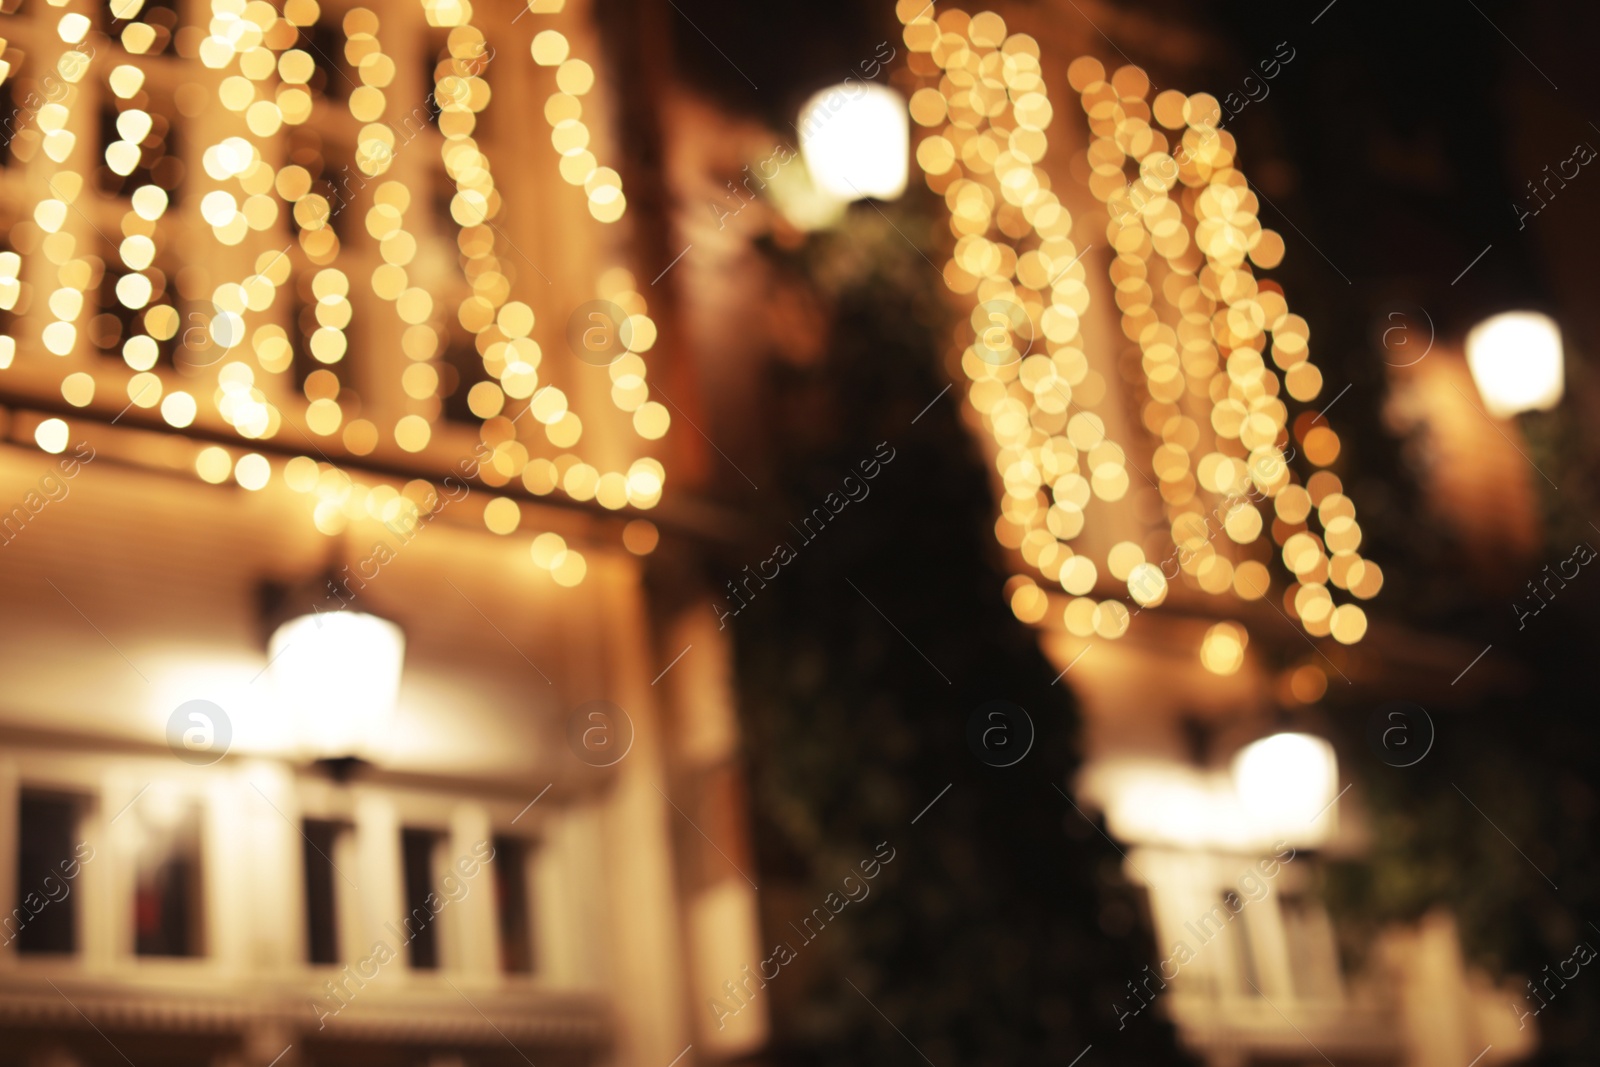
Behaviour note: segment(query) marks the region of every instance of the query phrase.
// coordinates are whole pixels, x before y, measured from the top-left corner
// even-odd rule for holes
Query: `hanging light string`
[[[88,258],[78,255],[77,238],[68,227],[74,204],[84,189],[84,176],[70,162],[78,141],[72,130],[72,108],[82,99],[79,84],[92,66],[90,55],[78,49],[93,25],[89,17],[81,12],[69,11],[60,17],[54,30],[64,47],[57,60],[56,73],[65,87],[60,100],[46,103],[37,110],[35,121],[42,132],[42,149],[55,168],[47,183],[51,196],[35,205],[33,220],[45,235],[41,243],[46,259],[57,266],[56,283],[46,302],[53,320],[43,327],[41,339],[46,352],[63,359],[73,354],[78,340],[77,320],[81,317],[93,269]]]
[[[1321,393],[1322,375],[1309,359],[1309,326],[1290,310],[1279,285],[1257,280],[1251,267],[1277,267],[1285,251],[1282,237],[1259,223],[1258,200],[1238,167],[1232,135],[1214,126],[1222,111],[1211,95],[1162,92],[1148,104],[1149,81],[1139,69],[1125,66],[1107,82],[1099,62],[1085,57],[1068,69],[1096,137],[1088,150],[1095,174],[1122,173],[1123,157],[1137,167],[1138,178],[1124,185],[1090,182],[1109,210],[1108,240],[1134,254],[1120,257],[1131,278],[1147,272],[1155,251],[1166,267],[1161,289],[1180,316],[1177,329],[1159,322],[1152,309],[1155,295],[1147,283],[1125,287],[1123,332],[1140,343],[1149,396],[1142,421],[1164,440],[1151,460],[1161,482],[1175,544],[1186,549],[1185,568],[1205,591],[1254,599],[1267,593],[1271,577],[1263,563],[1250,559],[1235,565],[1213,547],[1204,504],[1197,499],[1196,481],[1218,501],[1239,500],[1254,485],[1258,497],[1272,499],[1272,534],[1292,579],[1283,596],[1285,609],[1312,634],[1354,644],[1366,631],[1365,612],[1353,603],[1335,605],[1328,583],[1367,600],[1382,586],[1382,569],[1359,554],[1361,535],[1353,504],[1332,472],[1318,469],[1300,486],[1285,455],[1290,423],[1281,392],[1308,406]],[[1324,418],[1307,409],[1292,428],[1297,447],[1313,468],[1328,467],[1339,454],[1339,439]],[[1251,505],[1225,509],[1222,525],[1230,541],[1253,545],[1264,530],[1263,511]],[[1185,403],[1215,433],[1191,476],[1185,446],[1201,436],[1180,405]],[[1152,120],[1179,141],[1171,154]],[[1282,379],[1265,365],[1265,352],[1282,373]],[[1313,508],[1320,534],[1307,528]]]
[[[302,82],[310,73],[309,56],[293,47],[298,38],[298,26],[261,0],[212,0],[208,35],[199,42],[199,58],[206,67],[223,73],[216,95],[224,108],[243,117],[244,128],[205,148],[201,163],[207,176],[223,186],[203,195],[199,211],[218,241],[227,247],[243,244],[250,233],[274,230],[279,220],[279,198],[292,202],[295,167],[275,172],[262,148],[285,127],[307,122],[314,105]],[[211,293],[212,315],[206,328],[210,344],[231,358],[217,360],[217,385],[212,398],[223,419],[246,439],[274,438],[283,426],[283,414],[257,382],[256,371],[242,356],[252,352],[261,370],[278,375],[290,369],[294,354],[286,332],[276,324],[261,325],[247,339],[247,316],[271,311],[279,289],[290,281],[292,264],[288,247],[258,253],[252,273],[239,282],[223,281]],[[306,227],[302,206],[296,203],[296,220]],[[302,246],[308,231],[301,229]]]
[[[286,206],[297,230],[290,245],[257,253],[250,275],[211,288],[212,316],[181,338],[186,347],[221,349],[211,398],[224,421],[245,440],[275,437],[285,422],[257,374],[280,375],[292,369],[296,345],[282,324],[250,320],[270,313],[303,256],[315,323],[292,323],[318,367],[304,381],[306,439],[339,435],[348,451],[367,455],[378,442],[379,429],[357,414],[338,376],[353,312],[334,219],[348,190],[292,161],[275,170],[269,144],[328,105],[312,88],[318,63],[300,37],[321,18],[317,0],[285,0],[281,10],[265,0],[210,0],[206,31],[190,54],[218,76],[216,99],[239,118],[239,128],[204,148],[201,161],[212,186],[198,198],[199,215],[222,246],[239,247],[255,232],[276,231]],[[511,298],[512,279],[495,252],[500,195],[473,130],[492,93],[483,75],[489,53],[466,0],[422,0],[429,24],[449,28],[449,58],[435,70],[434,96],[468,293],[453,312],[471,333],[490,380],[474,384],[467,398],[491,454],[479,473],[485,486],[503,485],[516,476],[538,495],[557,491],[613,509],[656,506],[666,475],[659,460],[641,455],[620,469],[599,469],[573,453],[584,427],[562,391],[541,377],[532,308]],[[122,346],[132,404],[157,408],[175,430],[193,424],[199,404],[187,389],[167,390],[155,366],[184,325],[173,292],[154,266],[171,199],[161,184],[148,180],[133,190],[121,224],[119,301],[138,318]],[[405,325],[402,389],[414,406],[392,429],[398,446],[413,453],[427,447],[442,406],[438,398],[440,343],[433,297],[406,275],[417,241],[404,227],[411,193],[390,180],[377,187],[365,221],[384,261],[371,277],[374,295],[392,303]],[[45,350],[64,357],[75,350],[85,293],[96,273],[66,223],[85,180],[71,165],[73,90],[39,110],[39,140],[53,165],[52,196],[35,210],[42,252],[58,269],[42,339]],[[595,84],[594,68],[571,55],[565,35],[546,29],[531,47],[537,62],[554,68],[556,87],[545,108],[564,180],[584,190],[590,215],[602,224],[618,222],[627,210],[620,177],[592,154],[581,99]],[[657,331],[632,274],[616,267],[602,274],[593,292],[611,308],[616,357],[607,361],[611,401],[645,442],[662,438],[671,422],[667,409],[651,397],[644,354],[653,347]],[[313,523],[331,535],[355,517],[414,523],[442,504],[432,483],[416,479],[401,488],[360,483],[334,462],[299,455],[283,465],[282,478],[293,490],[313,496]],[[396,148],[395,129],[385,119],[395,67],[378,42],[379,18],[358,7],[344,16],[345,58],[360,78],[346,102],[360,126],[354,164],[367,179],[387,174]],[[121,38],[129,59],[111,69],[106,82],[118,106],[117,138],[104,153],[107,168],[125,178],[163,152],[164,117],[150,109],[142,56],[164,42],[160,28],[129,20]],[[196,453],[195,471],[202,480],[259,489],[271,482],[272,465],[262,454],[211,444]],[[563,585],[581,582],[587,563],[552,532],[534,537],[529,553]],[[521,522],[516,500],[492,495],[483,520],[496,533],[511,533]],[[19,255],[0,254],[0,308],[14,308],[20,296]],[[61,79],[73,86],[88,72],[92,52],[69,48],[56,63]],[[77,407],[93,402],[95,377],[81,372],[63,377],[62,394]],[[82,42],[93,27],[89,16],[68,11],[56,31],[68,47]],[[136,19],[141,0],[107,0],[114,20]],[[555,454],[531,456],[522,431],[540,432]],[[40,430],[58,451],[70,428],[55,418]],[[527,423],[502,415],[507,399],[526,400]],[[15,344],[0,337],[0,367],[10,364]],[[558,12],[560,2],[533,0],[534,12]]]
[[[1071,237],[1073,221],[1041,168],[1053,113],[1034,38],[1009,32],[997,13],[933,12],[932,5],[903,0],[897,5],[913,69],[929,82],[909,100],[912,119],[929,130],[915,153],[931,188],[946,199],[956,245],[942,273],[949,290],[973,298],[976,306],[960,340],[969,401],[994,441],[1004,491],[996,533],[1041,578],[1069,594],[1061,622],[1073,635],[1119,638],[1136,610],[1162,604],[1174,579],[1208,593],[1254,600],[1269,594],[1270,575],[1257,544],[1266,525],[1255,501],[1273,509],[1272,533],[1292,580],[1283,602],[1309,632],[1354,644],[1367,629],[1360,606],[1333,603],[1326,582],[1368,598],[1382,585],[1381,570],[1361,556],[1353,506],[1334,474],[1320,469],[1301,487],[1290,467],[1288,413],[1280,393],[1306,403],[1317,396],[1322,380],[1307,358],[1308,329],[1273,282],[1258,283],[1246,257],[1267,268],[1282,259],[1283,239],[1260,225],[1255,197],[1235,165],[1232,136],[1216,129],[1209,96],[1162,93],[1150,104],[1148,78],[1134,66],[1107,77],[1097,60],[1081,58],[1067,70],[1091,126],[1088,186],[1109,211],[1110,276],[1124,334],[1136,346],[1145,388],[1139,420],[1154,439],[1149,472],[1129,465],[1126,450],[1108,435],[1107,383],[1088,363],[1079,324],[1089,305],[1085,255]],[[1148,490],[1159,494],[1169,527],[1140,541],[1120,540],[1098,561],[1074,546],[1090,510]],[[1339,453],[1334,432],[1307,410],[1293,426],[1299,452],[1315,467],[1327,467]],[[1041,622],[1051,603],[1034,576],[1020,575],[1007,584],[1013,611],[1027,622]],[[1282,380],[1263,358],[1269,340]],[[1307,528],[1314,508],[1321,534]]]
[[[159,407],[163,420],[175,428],[189,427],[199,410],[195,396],[183,388],[166,392],[162,380],[153,370],[161,355],[161,344],[172,342],[183,325],[177,308],[176,281],[155,269],[161,221],[171,203],[167,190],[151,179],[133,190],[120,224],[123,238],[116,252],[127,271],[117,281],[114,296],[128,311],[141,311],[121,349],[123,361],[134,373],[126,385],[129,404],[146,408]],[[145,66],[139,62],[118,63],[107,75],[107,85],[116,101],[118,138],[104,150],[104,163],[114,173],[126,179],[143,164],[149,168],[166,153],[167,117],[153,111]],[[154,26],[130,20],[121,33],[122,47],[132,57],[147,55],[160,38]],[[94,395],[94,377],[84,373],[70,375],[63,384],[67,401],[81,407],[89,405]],[[110,7],[112,18],[132,18],[143,4],[128,0],[112,0]]]
[[[593,86],[595,79],[593,68],[584,60],[571,55],[570,43],[565,35],[553,28],[536,33],[531,44],[532,56],[538,65],[555,68],[557,91],[547,98],[543,114],[551,129],[551,142],[561,157],[560,174],[567,183],[585,189],[589,213],[601,222],[612,223],[620,219],[627,208],[620,177],[614,169],[600,166],[590,147],[591,133],[584,123],[582,98]],[[530,11],[551,11],[552,5],[530,0]]]
[[[590,215],[604,224],[620,221],[628,205],[616,170],[600,165],[592,149],[592,132],[584,121],[583,99],[595,85],[595,69],[575,54],[568,36],[554,27],[534,32],[529,49],[537,65],[554,69],[555,90],[547,96],[543,110],[559,160],[559,173],[569,185],[583,188]],[[646,442],[661,439],[671,425],[668,408],[651,398],[647,365],[642,354],[652,349],[658,332],[631,272],[616,267],[601,275],[594,293],[606,305],[603,318],[590,318],[597,329],[625,350],[608,364],[612,404],[631,416],[635,433]],[[600,471],[566,453],[551,460],[533,460],[523,471],[524,482],[534,492],[548,492],[558,486],[575,499],[595,499],[608,509],[629,505],[650,509],[660,500],[666,471],[659,461],[646,455],[631,462],[627,470]],[[554,15],[561,12],[564,0],[526,0],[529,14]],[[557,447],[569,447],[558,423],[545,422],[547,435]],[[535,406],[535,416],[546,422],[548,415]]]

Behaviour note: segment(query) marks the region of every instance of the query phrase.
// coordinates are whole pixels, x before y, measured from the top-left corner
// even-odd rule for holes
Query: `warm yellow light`
[[[1172,845],[1184,848],[1252,849],[1271,842],[1259,842],[1249,826],[1227,775],[1162,760],[1117,758],[1095,762],[1085,769],[1082,792],[1104,805],[1109,828],[1117,838],[1142,844]]]
[[[336,610],[303,615],[284,624],[272,635],[268,651],[274,684],[284,712],[298,719],[302,746],[319,758],[369,755],[382,738],[398,692],[404,656],[404,634],[397,625],[367,613]]]
[[[539,566],[545,568],[552,568],[559,558],[567,552],[566,539],[553,532],[546,532],[536,536],[530,546],[530,553],[534,562]]]
[[[233,475],[240,486],[251,491],[260,491],[270,482],[271,470],[269,461],[258,453],[248,453],[237,460]]]
[[[1337,795],[1337,761],[1331,745],[1321,738],[1301,733],[1279,733],[1251,743],[1239,752],[1233,763],[1234,786],[1247,820],[1265,837],[1279,835],[1294,841],[1324,836],[1332,829],[1332,804]]]
[[[76,407],[84,407],[92,402],[95,390],[95,379],[85,372],[75,372],[64,379],[61,386],[63,398]]]
[[[1202,641],[1200,654],[1203,666],[1210,672],[1224,676],[1236,673],[1244,661],[1244,653],[1248,638],[1247,632],[1241,626],[1228,622],[1219,622],[1208,629]]]
[[[659,532],[656,526],[647,520],[640,519],[629,522],[624,528],[622,535],[623,542],[628,551],[636,555],[647,555],[654,551],[659,541]]]
[[[817,188],[847,201],[872,197],[889,201],[898,198],[906,188],[909,148],[909,126],[905,101],[900,94],[883,86],[846,83],[823,90],[810,98],[801,109],[798,123],[804,160]]]
[[[568,549],[553,562],[551,569],[555,582],[564,587],[573,587],[581,583],[586,573],[587,567],[585,558],[577,551]]]
[[[801,166],[791,164],[779,168],[768,181],[763,191],[792,225],[801,230],[812,231],[833,227],[843,218],[848,206],[848,198],[841,198],[819,188],[815,179]]]
[[[1549,410],[1560,400],[1564,389],[1563,350],[1559,326],[1547,316],[1534,312],[1507,312],[1487,318],[1468,333],[1466,344],[1468,364],[1486,408],[1494,416],[1505,418],[1527,410]]]
[[[49,453],[58,454],[64,450],[68,442],[69,429],[66,421],[56,418],[51,418],[43,421],[35,428],[35,439],[40,448]]]
[[[494,497],[485,506],[483,518],[487,529],[497,534],[506,535],[515,531],[521,520],[521,513],[516,501],[505,497]]]

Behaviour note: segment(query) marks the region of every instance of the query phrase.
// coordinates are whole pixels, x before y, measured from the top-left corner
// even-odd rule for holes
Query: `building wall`
[[[693,686],[672,680],[675,600],[652,600],[646,571],[687,565],[695,551],[672,503],[625,549],[624,527],[645,513],[542,487],[478,459],[508,431],[446,414],[447,400],[402,389],[404,324],[367,281],[384,259],[361,225],[382,181],[410,190],[411,280],[434,299],[429,324],[445,339],[468,287],[461,274],[438,133],[429,126],[399,146],[387,174],[352,181],[340,268],[349,280],[351,350],[337,365],[346,427],[358,415],[379,428],[375,446],[312,426],[294,369],[269,371],[248,347],[214,352],[210,287],[248,275],[279,248],[294,262],[277,298],[246,321],[298,329],[287,294],[319,268],[298,251],[286,201],[271,226],[227,247],[198,214],[208,180],[202,153],[242,125],[216,98],[224,75],[194,59],[197,32],[226,8],[179,0],[180,38],[171,55],[129,57],[102,6],[75,1],[0,16],[15,103],[51,85],[63,14],[92,14],[90,72],[67,95],[76,144],[63,167],[46,158],[31,111],[0,172],[0,227],[24,254],[18,300],[0,325],[16,346],[0,378],[0,678],[0,914],[19,927],[74,916],[70,953],[31,953],[10,931],[0,950],[0,1060],[33,1063],[596,1063],[668,1065],[690,1045],[681,885],[685,778],[670,741],[675,722],[714,701],[723,658],[717,634],[694,634]],[[566,327],[608,269],[629,264],[630,227],[590,219],[583,187],[561,180],[542,110],[559,76],[529,55],[534,34],[556,28],[598,69],[604,62],[586,3],[554,12],[479,4],[493,96],[475,131],[497,179],[496,255],[516,297],[534,308],[542,384],[558,385],[585,427],[573,458],[613,471],[671,446],[641,439],[613,401],[614,377],[574,355]],[[67,258],[114,264],[129,201],[98,190],[100,105],[115,106],[105,80],[115,63],[145,71],[143,105],[167,120],[189,183],[156,229],[157,259],[184,325],[153,370],[162,396],[184,388],[199,399],[200,415],[180,430],[138,399],[133,369],[90,326],[111,308],[91,285],[65,355],[42,348],[61,277],[31,216],[70,170],[89,176],[59,229],[75,239]],[[266,582],[292,589],[280,612],[370,611],[400,625],[407,646],[396,708],[357,766],[317,763],[306,724],[275,687],[262,594]],[[417,5],[373,5],[383,52],[395,61],[386,118],[393,125],[429,99],[433,54],[449,34]],[[188,957],[139,951],[160,877],[147,868],[179,830],[186,801],[196,802]],[[39,898],[23,843],[39,838],[23,807],[37,797],[71,801],[71,837],[86,853]],[[338,94],[317,100],[311,123],[254,140],[265,162],[282,169],[306,134],[331,165],[355,149],[361,127]],[[436,968],[409,960],[405,828],[436,834],[424,879],[439,897]],[[247,441],[211,408],[220,367],[242,361],[282,418],[278,432]],[[514,865],[529,887],[532,973],[508,975],[498,925],[508,908],[499,881]],[[327,860],[338,960],[312,964],[310,883]],[[587,564],[579,584],[562,585],[529,554],[534,534],[558,534]],[[231,464],[253,451],[272,472],[265,487],[246,490],[235,469],[203,478],[202,450],[221,446]],[[582,97],[594,153],[615,160],[604,78]],[[181,743],[194,700],[210,701],[206,762]],[[404,414],[421,414],[434,428],[426,447],[402,448],[392,429]],[[516,536],[487,530],[484,509],[493,497],[518,504]],[[71,442],[60,456],[41,450],[35,430],[48,418],[65,418]],[[524,461],[568,452],[526,419]],[[429,518],[408,527],[381,509],[403,492]],[[290,488],[284,472],[293,458],[316,461],[317,486]],[[79,405],[60,386],[67,372],[88,376],[94,396]],[[354,5],[327,4],[319,20],[337,29]],[[738,914],[698,928],[703,939],[737,926]],[[497,838],[525,841],[527,861],[517,864]],[[343,827],[320,845],[306,819]]]

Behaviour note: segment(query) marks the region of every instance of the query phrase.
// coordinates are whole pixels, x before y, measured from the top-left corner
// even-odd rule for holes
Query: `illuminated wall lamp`
[[[1265,737],[1244,747],[1234,758],[1232,772],[1235,790],[1247,821],[1263,839],[1279,838],[1294,843],[1314,844],[1330,837],[1335,823],[1334,801],[1337,797],[1337,760],[1332,747],[1326,740],[1309,734],[1284,732]]]
[[[909,149],[909,127],[906,100],[888,87],[857,82],[847,82],[820,91],[808,99],[800,111],[798,125],[802,156],[816,188],[843,201],[873,198],[890,201],[903,195],[907,184]]]
[[[402,629],[393,623],[371,614],[341,610],[303,615],[283,623],[272,633],[268,649],[270,670],[281,708],[296,719],[302,750],[341,779],[375,757],[387,734],[399,687],[406,645]]]
[[[1466,341],[1467,360],[1477,388],[1490,415],[1504,419],[1528,410],[1547,410],[1557,405],[1564,392],[1563,348],[1559,327],[1550,317],[1536,312],[1520,311],[1497,314],[1482,321],[1468,333]]]

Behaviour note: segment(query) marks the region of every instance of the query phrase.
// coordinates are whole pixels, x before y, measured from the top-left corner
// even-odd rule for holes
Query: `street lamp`
[[[1560,329],[1550,317],[1536,312],[1520,311],[1497,314],[1479,323],[1467,335],[1466,350],[1469,367],[1487,410],[1496,417],[1505,418],[1528,410],[1548,410],[1560,400],[1564,387],[1563,350]]]
[[[1233,761],[1234,788],[1246,820],[1263,839],[1280,838],[1310,842],[1326,839],[1332,828],[1332,803],[1337,797],[1337,761],[1332,747],[1326,740],[1309,734],[1284,732],[1262,738],[1241,749]]]
[[[344,609],[296,616],[273,631],[268,650],[272,679],[283,708],[298,720],[300,741],[310,756],[338,771],[346,771],[373,755],[386,734],[399,688],[405,649],[404,633],[396,624],[370,614]]]
[[[907,183],[909,148],[909,127],[905,98],[888,87],[857,82],[848,82],[816,92],[801,108],[798,125],[802,155],[816,188],[846,202],[869,198],[893,201],[903,194]]]

